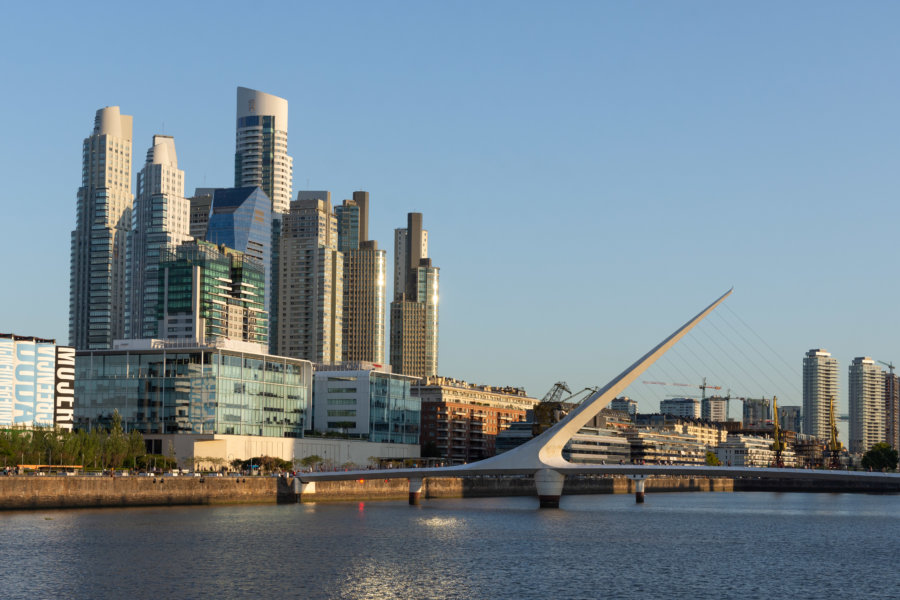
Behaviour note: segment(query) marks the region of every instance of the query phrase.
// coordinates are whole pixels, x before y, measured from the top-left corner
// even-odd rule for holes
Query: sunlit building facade
[[[803,403],[802,407],[803,423],[803,433],[814,436],[822,441],[830,438],[830,409],[832,396],[837,403],[838,393],[838,362],[830,353],[823,349],[811,349],[805,355],[803,361]]]
[[[849,369],[849,449],[851,453],[866,453],[874,444],[886,441],[884,386],[884,373],[871,357],[858,357],[853,359]]]

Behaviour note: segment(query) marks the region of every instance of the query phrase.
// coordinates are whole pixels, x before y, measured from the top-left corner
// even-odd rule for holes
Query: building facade
[[[626,396],[622,397],[616,398],[611,401],[608,407],[609,409],[626,413],[634,417],[638,411],[638,402]]]
[[[802,427],[802,417],[801,406],[783,406],[778,408],[780,427],[784,430],[800,432]]]
[[[884,395],[885,417],[885,441],[895,449],[900,449],[900,377],[894,374],[892,368],[890,372],[884,372]]]
[[[267,314],[263,305],[265,293],[265,276],[262,265],[239,251],[207,242],[195,240],[173,248],[165,248],[160,259],[157,308],[159,337],[192,341],[200,345],[221,340],[232,340],[266,345],[268,340],[268,327]]]
[[[343,338],[343,255],[338,251],[337,221],[332,211],[329,191],[301,191],[283,220],[280,241],[278,275],[280,282],[275,352],[280,355],[297,357],[323,364],[341,363]]]
[[[237,87],[235,170],[235,187],[260,187],[271,202],[270,210],[275,213],[287,213],[292,197],[292,157],[288,155],[288,103],[285,99],[253,89]]]
[[[819,439],[826,440],[830,437],[829,415],[832,396],[836,400],[838,396],[838,362],[825,349],[811,349],[805,355],[803,361],[803,403],[802,407],[803,421],[803,433],[814,436]]]
[[[157,340],[123,340],[115,350],[78,352],[76,360],[76,394],[80,398],[75,411],[76,426],[80,428],[108,427],[114,411],[118,411],[126,431],[136,430],[144,434],[219,434],[280,437],[301,437],[309,419],[312,384],[312,364],[306,361],[246,351],[240,345],[223,340],[207,345],[182,344]]]
[[[343,256],[343,321],[342,349],[344,361],[366,361],[381,364],[385,362],[386,259],[386,251],[378,249],[377,242],[368,239],[369,193],[364,191],[353,192],[353,200],[345,200],[341,206],[335,208],[338,230],[338,248]]]
[[[849,449],[851,453],[866,453],[874,444],[886,441],[885,405],[884,396],[885,381],[883,372],[870,357],[855,357],[849,368]]]
[[[728,415],[728,398],[716,396],[708,398],[701,399],[701,418],[715,422],[723,422],[727,421]]]
[[[132,225],[128,240],[128,255],[126,277],[126,291],[127,297],[125,338],[148,338],[159,337],[157,308],[159,263],[161,255],[167,247],[175,247],[191,239],[190,228],[190,203],[184,196],[184,172],[178,168],[174,139],[170,136],[155,135],[144,166],[137,176],[137,190],[132,212]]]
[[[742,435],[729,435],[725,441],[721,443],[713,450],[722,465],[740,467],[766,467],[773,466],[776,461],[776,453],[772,448],[773,440],[765,437]],[[793,467],[797,465],[797,459],[794,451],[789,449],[782,452],[781,459],[785,467]]]
[[[695,419],[700,417],[700,402],[692,398],[672,398],[660,401],[660,413],[680,417]]]
[[[409,212],[407,229],[395,231],[395,275],[394,300],[391,305],[390,361],[395,371],[419,377],[429,377],[437,374],[438,368],[439,284],[439,269],[433,266],[427,255],[427,233],[422,227],[422,214]]]
[[[421,417],[421,400],[410,392],[414,378],[391,373],[385,366],[376,366],[370,363],[344,363],[332,365],[317,365],[315,375],[315,410],[313,426],[318,433],[336,432],[373,442],[417,445],[419,441]]]
[[[125,309],[126,251],[133,199],[131,191],[132,117],[120,113],[118,106],[104,108],[97,111],[92,134],[83,141],[83,159],[82,180],[77,197],[76,226],[71,235],[69,311],[69,344],[80,349],[98,349],[111,347],[113,341],[125,335]]]
[[[772,421],[771,407],[771,403],[768,399],[762,398],[744,398],[742,401],[742,421],[744,429],[764,428]]]
[[[20,427],[24,428],[43,427],[56,427],[70,431],[73,427],[75,396],[75,351],[73,347],[57,346],[55,340],[9,334],[0,334],[0,428]]]
[[[422,400],[422,429],[421,444],[435,449],[440,456],[455,464],[459,464],[494,456],[496,436],[515,422],[526,420],[529,411],[539,404],[538,399],[528,397],[523,389],[470,384],[464,381],[443,377],[433,376],[421,379],[412,386],[412,394]]]

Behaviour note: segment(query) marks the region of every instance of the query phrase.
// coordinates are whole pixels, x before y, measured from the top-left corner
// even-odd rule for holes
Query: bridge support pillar
[[[421,501],[421,495],[423,487],[423,478],[409,478],[409,505],[419,505]]]
[[[302,482],[299,478],[295,478],[294,482],[295,490],[299,485],[299,495],[298,500],[301,502],[305,500],[309,500],[315,496],[316,488],[316,484],[314,481],[310,482]]]
[[[540,508],[559,508],[559,504],[565,479],[565,475],[557,471],[550,469],[542,469],[535,472],[534,477],[540,504]]]
[[[635,482],[635,497],[636,503],[644,503],[645,499],[645,489],[646,475],[629,475],[628,477]]]

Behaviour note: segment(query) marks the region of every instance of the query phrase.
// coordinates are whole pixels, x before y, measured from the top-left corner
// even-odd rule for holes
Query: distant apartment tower
[[[728,417],[728,398],[717,396],[701,399],[701,418],[714,422],[726,422]]]
[[[900,377],[894,374],[892,368],[890,372],[885,372],[884,377],[885,428],[885,437],[887,442],[895,449],[900,448]]]
[[[629,397],[624,396],[613,399],[608,406],[609,409],[626,413],[633,417],[638,413],[638,402]]]
[[[125,305],[126,247],[133,201],[131,190],[132,116],[121,115],[118,105],[97,110],[93,132],[83,143],[83,159],[82,180],[77,196],[76,225],[71,235],[69,317],[69,344],[79,349],[109,349],[114,339],[122,338],[125,332]]]
[[[692,398],[673,398],[660,400],[660,413],[680,417],[695,418],[699,418],[700,414],[700,402]]]
[[[849,451],[855,453],[863,453],[869,450],[874,444],[885,441],[885,429],[884,376],[883,372],[870,357],[855,357],[849,368]]]
[[[800,432],[802,425],[801,410],[801,406],[789,405],[779,407],[778,411],[779,415],[779,424],[781,429],[789,431]]]
[[[158,295],[159,336],[163,338],[186,339],[202,345],[221,339],[267,345],[268,321],[264,308],[265,286],[265,272],[260,262],[242,252],[203,241],[195,240],[163,251],[160,259]]]
[[[190,202],[184,198],[184,172],[178,168],[174,139],[170,136],[155,135],[144,166],[137,176],[136,195],[132,212],[132,226],[128,240],[128,265],[126,277],[126,291],[127,297],[125,338],[159,338],[157,307],[159,278],[158,270],[161,253],[168,247],[175,247],[190,239]]]
[[[282,98],[249,88],[237,87],[235,171],[235,187],[260,187],[271,201],[271,210],[276,213],[288,212],[292,196],[292,158],[287,154],[288,140],[288,101]]]
[[[427,255],[427,232],[422,227],[422,213],[409,213],[407,228],[395,230],[395,275],[394,300],[391,304],[391,328],[390,351],[391,365],[396,372],[419,377],[436,376],[438,365],[438,312],[439,298],[438,291],[439,269],[433,266]]]
[[[343,281],[343,256],[338,250],[337,220],[332,210],[330,191],[300,191],[296,201],[290,203],[290,211],[284,216],[280,240],[278,276],[281,282],[278,302],[277,339],[273,349],[274,354],[309,360],[316,363],[331,364],[340,363],[342,358]]]
[[[342,205],[335,208],[338,230],[338,248],[343,256],[343,361],[364,361],[379,364],[385,363],[386,251],[378,249],[376,241],[368,240],[369,194],[364,191],[353,192],[353,199],[344,201]]]
[[[742,421],[744,429],[755,428],[764,428],[772,420],[771,405],[771,401],[764,398],[744,398],[742,401]]]
[[[837,403],[838,391],[838,362],[825,349],[811,349],[805,355],[803,361],[803,403],[802,407],[803,421],[803,433],[817,438],[821,440],[827,440],[830,436],[830,427],[829,418],[831,397],[834,396]]]

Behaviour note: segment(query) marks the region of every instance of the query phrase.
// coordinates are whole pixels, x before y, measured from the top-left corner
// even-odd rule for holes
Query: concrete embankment
[[[427,499],[523,496],[537,496],[533,477],[496,477],[486,476],[466,478],[426,478],[423,483],[423,497]],[[389,479],[385,480],[317,481],[314,494],[301,494],[301,502],[378,500],[383,499],[406,499],[408,495],[408,482],[404,479]],[[594,494],[618,494],[635,493],[634,481],[621,477],[571,477],[566,480],[563,495]],[[733,481],[729,479],[669,477],[648,480],[646,484],[646,492],[707,491],[733,491]]]
[[[26,509],[133,506],[217,504],[242,503],[274,503],[278,501],[296,501],[296,496],[291,493],[290,483],[280,478],[268,477],[96,477],[89,476],[69,477],[50,477],[15,476],[0,478],[0,509]]]

